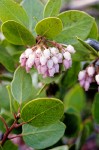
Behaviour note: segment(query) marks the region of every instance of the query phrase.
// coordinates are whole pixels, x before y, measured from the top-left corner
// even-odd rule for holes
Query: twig
[[[7,131],[9,130],[8,125],[7,125],[5,120],[1,115],[0,118],[4,124]]]

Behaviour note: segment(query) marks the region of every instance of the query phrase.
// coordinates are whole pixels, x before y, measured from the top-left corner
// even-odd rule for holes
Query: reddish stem
[[[8,125],[7,126],[6,122],[2,116],[0,116],[0,118],[4,124],[7,131],[9,130]]]
[[[6,141],[8,138],[8,136],[13,129],[18,128],[24,124],[26,123],[24,122],[20,124],[19,125],[17,120],[15,121],[14,122],[10,128],[8,128],[8,129],[4,135],[2,140],[1,145],[3,146]],[[20,136],[20,135],[19,134],[19,136]]]

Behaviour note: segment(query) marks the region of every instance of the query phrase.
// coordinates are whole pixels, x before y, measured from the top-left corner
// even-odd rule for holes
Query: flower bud
[[[89,66],[87,69],[87,72],[89,76],[93,76],[95,72],[95,68],[93,66]]]
[[[47,62],[47,66],[50,70],[53,66],[53,60],[51,59],[50,58]]]
[[[45,74],[47,70],[47,66],[45,65],[43,66],[41,66],[41,74]]]
[[[83,70],[79,72],[78,76],[78,80],[83,80],[86,76],[86,72],[87,71]]]
[[[49,70],[49,76],[52,77],[54,76],[55,72],[55,68],[54,67],[50,69]]]
[[[29,48],[25,50],[25,57],[28,58],[30,54],[34,53],[33,52],[31,48]]]
[[[50,50],[49,49],[45,49],[43,52],[45,57],[48,58],[50,58]]]
[[[55,64],[54,66],[56,74],[57,73],[59,73],[59,64]]]
[[[52,59],[55,65],[56,64],[58,63],[58,58],[54,56],[53,55]]]
[[[27,60],[26,65],[30,68],[34,65],[35,55],[34,54],[30,54],[28,59]]]
[[[42,52],[40,48],[38,48],[35,52],[37,57],[41,57],[40,56]]]
[[[50,47],[51,54],[54,55],[58,54],[59,52],[59,50],[55,47]]]
[[[71,60],[71,54],[68,52],[64,52],[66,53],[63,53],[64,58],[67,60]]]
[[[22,53],[20,57],[19,63],[20,62],[22,67],[25,67],[26,63],[26,58],[24,53]]]
[[[85,92],[86,90],[87,92],[90,86],[90,84],[87,80],[84,85]]]
[[[68,45],[66,49],[67,49],[67,51],[71,53],[75,53],[76,52],[73,46],[72,45]]]
[[[65,59],[64,58],[63,63],[65,68],[68,69],[71,67],[72,62]]]
[[[98,73],[95,77],[95,79],[98,85],[99,85],[99,75]]]
[[[84,78],[83,80],[80,80],[80,83],[81,87],[84,87],[85,82]]]
[[[40,61],[41,65],[45,65],[47,61],[46,57],[45,56],[41,56],[40,59]]]

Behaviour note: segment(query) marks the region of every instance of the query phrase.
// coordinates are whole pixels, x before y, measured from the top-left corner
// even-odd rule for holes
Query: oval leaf
[[[52,38],[58,35],[62,30],[62,23],[60,19],[55,17],[50,17],[45,19],[44,19],[39,22],[38,23],[35,28],[36,31],[38,35],[44,36],[48,38]]]
[[[22,5],[26,11],[28,15],[29,19],[29,27],[30,31],[33,31],[37,22],[38,21],[42,19],[43,19],[43,9],[44,7],[40,0],[23,0],[22,3]]]
[[[22,130],[23,128],[22,136],[23,134],[23,138],[26,144],[31,147],[34,148],[39,149],[43,149],[50,146],[54,144],[63,136],[65,130],[65,126],[62,122],[58,122],[49,126],[41,127],[40,128],[34,127],[28,124],[24,125],[23,124]]]
[[[15,72],[13,80],[12,79],[11,89],[13,97],[20,103],[23,101],[27,100],[31,94],[32,84],[32,80],[30,74],[27,74],[24,68],[18,67],[16,71]]]
[[[56,16],[57,16],[60,10],[61,4],[61,0],[48,0],[47,4],[45,5],[44,12],[44,18],[49,17],[53,16],[51,17]]]
[[[94,119],[97,124],[99,124],[99,94],[98,92],[95,96],[95,97],[92,108],[92,112]]]
[[[66,95],[64,99],[64,103],[65,109],[66,110],[70,107],[72,107],[78,111],[81,112],[82,110],[83,108],[84,110],[85,104],[85,97],[83,89],[78,85],[77,85],[71,89]]]
[[[63,30],[56,38],[57,41],[63,43],[72,44],[76,44],[78,42],[76,38],[76,36],[81,37],[79,38],[85,39],[87,38],[89,34],[94,22],[94,18],[93,18],[87,14],[83,12],[75,10],[71,10],[73,11],[67,11],[60,14],[59,15],[58,17],[60,18],[63,24]]]
[[[0,0],[0,18],[2,21],[3,22],[10,20],[13,20],[18,22],[26,26],[28,26],[28,21],[29,23],[28,18],[28,17],[26,13],[22,7],[17,3],[16,3],[12,0]]]
[[[4,47],[0,46],[0,62],[8,71],[13,72],[14,72],[15,69],[13,57],[10,55]]]
[[[33,45],[35,42],[35,40],[33,36],[29,31],[29,29],[28,31],[25,27],[18,23],[14,21],[9,21],[5,22],[2,26],[2,31],[7,40],[11,43],[17,45]]]
[[[62,116],[64,112],[64,108],[63,104],[60,100],[51,98],[47,99],[49,98],[39,98],[41,99],[36,99],[29,102],[24,106],[21,112],[21,117],[24,121],[29,123],[33,125],[33,126],[37,126],[37,127],[49,125],[59,120]]]

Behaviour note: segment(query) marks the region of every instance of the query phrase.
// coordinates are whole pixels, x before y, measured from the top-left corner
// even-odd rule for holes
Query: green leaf
[[[45,6],[44,11],[44,18],[49,17],[53,16],[51,17],[56,16],[57,16],[60,10],[61,4],[61,0],[56,1],[58,0],[48,0],[48,1]]]
[[[81,68],[81,66],[79,62],[75,62],[73,61],[72,67],[67,71],[65,73],[63,77],[61,82],[63,83],[61,84],[65,86],[63,87],[70,88],[76,84],[78,80],[78,74]],[[78,52],[77,53],[78,55]],[[81,54],[81,56],[82,56],[82,55]]]
[[[69,150],[69,147],[67,146],[61,146],[57,147],[50,150]]]
[[[29,18],[29,27],[30,31],[33,31],[35,27],[36,23],[42,19],[43,19],[43,9],[44,7],[40,0],[23,0],[22,5],[26,11]]]
[[[76,38],[76,36],[81,37],[79,38],[85,39],[87,38],[89,34],[94,22],[94,18],[93,18],[87,14],[83,12],[75,10],[69,10],[71,11],[67,11],[60,14],[59,15],[58,17],[60,18],[63,24],[63,29],[61,33],[55,38],[56,40],[56,41],[67,44],[76,44],[78,42]]]
[[[26,73],[25,69],[20,67],[18,67],[15,72],[14,75],[14,76],[11,86],[12,94],[15,99],[16,100],[20,103],[22,103],[22,101],[24,101],[28,99],[31,94],[32,84],[32,80],[30,74]]]
[[[49,126],[41,127],[39,127],[39,128],[31,126],[32,125],[27,124],[22,126],[23,132],[22,131],[23,138],[24,140],[27,145],[33,148],[39,149],[43,149],[50,146],[54,144],[63,136],[65,130],[65,126],[62,122],[58,122]]]
[[[13,72],[14,72],[15,68],[14,63],[14,61],[11,55],[9,55],[7,51],[4,47],[0,46],[0,62],[8,71]]]
[[[88,44],[81,39],[77,37],[78,41],[84,46],[87,48],[90,53],[91,54],[97,58],[98,54],[96,50]]]
[[[0,108],[5,108],[3,109],[9,110],[9,105],[10,107],[9,102],[9,98],[6,87],[4,85],[0,85]]]
[[[92,38],[97,40],[98,38],[98,27],[95,21],[94,22],[92,28],[89,35],[88,34],[88,38]]]
[[[66,125],[65,135],[68,137],[72,137],[77,136],[78,133],[80,129],[80,121],[81,123],[80,117],[73,109],[73,112],[69,112],[69,111],[66,113],[65,114],[64,124]]]
[[[6,141],[3,147],[1,148],[0,149],[1,150],[8,150],[13,149],[14,150],[18,150],[18,147],[15,145],[10,141]]]
[[[20,4],[16,3],[12,0],[0,0],[0,18],[2,21],[3,22],[10,20],[13,20],[22,24],[23,25],[28,26],[28,17],[26,13],[22,7],[18,5]]]
[[[65,98],[64,99],[64,105],[66,111],[69,107],[72,107],[78,111],[81,112],[82,110],[85,106],[85,97],[83,89],[78,85],[74,85],[76,86],[74,87],[67,93],[66,94]]]
[[[95,97],[92,107],[92,111],[93,117],[96,123],[99,124],[99,94],[98,92],[95,96]]]
[[[39,22],[38,23],[35,28],[36,31],[38,35],[44,36],[48,38],[52,38],[56,36],[62,31],[62,27],[63,27],[62,23],[60,19],[55,17],[48,17],[50,18],[46,18],[42,20]]]
[[[9,21],[5,22],[2,26],[2,31],[7,40],[11,43],[17,45],[31,45],[35,44],[35,39],[31,33],[26,28],[20,24],[14,21]]]
[[[91,49],[87,46],[86,48],[83,43],[83,46],[81,42],[78,43],[74,45],[74,46],[76,50],[76,52],[73,56],[73,60],[78,61],[90,61],[91,60],[92,61],[94,59],[90,54],[91,51],[88,49]],[[92,38],[97,40],[98,38],[98,28],[96,22],[94,21],[93,25],[89,34],[87,38],[85,39],[89,38]]]
[[[30,123],[31,125],[39,127],[49,125],[59,120],[59,118],[60,120],[64,112],[64,108],[63,104],[60,100],[51,98],[38,98],[40,99],[36,99],[29,102],[22,108],[21,114],[21,118],[26,122]]]

